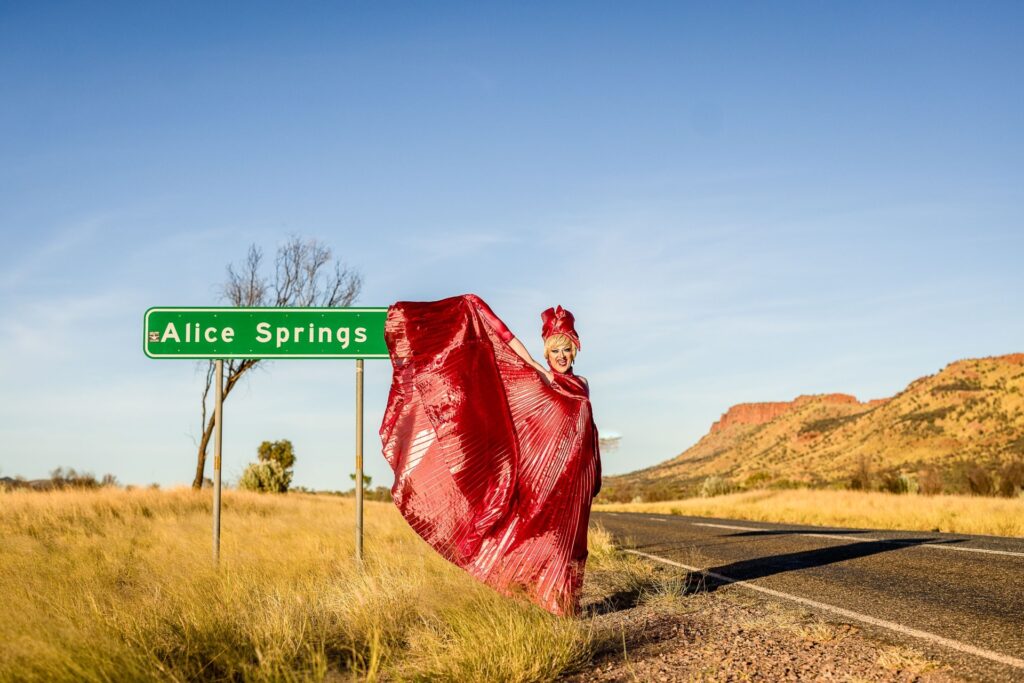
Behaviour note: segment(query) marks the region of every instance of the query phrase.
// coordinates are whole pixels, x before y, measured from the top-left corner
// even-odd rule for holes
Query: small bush
[[[643,495],[646,502],[656,502],[676,500],[682,497],[682,492],[672,482],[666,481],[657,481],[645,488]]]
[[[287,491],[292,479],[292,472],[285,469],[277,460],[269,460],[250,464],[243,473],[239,482],[239,488],[250,491],[263,492],[283,493]]]
[[[364,493],[364,499],[385,502],[392,502],[391,488],[383,486],[379,486],[372,489],[367,489]]]
[[[930,391],[933,395],[941,392],[956,391],[978,391],[983,389],[979,379],[960,378],[952,382],[934,387]]]
[[[898,421],[916,423],[923,422],[931,424],[944,418],[956,409],[955,406],[948,406],[929,411],[917,412],[907,414],[902,416]]]
[[[293,444],[287,439],[272,442],[268,441],[262,442],[258,448],[258,460],[262,462],[276,461],[286,470],[290,469],[294,466],[296,459]]]
[[[992,495],[995,491],[995,485],[992,476],[982,467],[976,464],[973,464],[968,467],[966,475],[969,487],[972,494],[979,495]]]
[[[917,492],[918,488],[918,482],[911,476],[898,472],[892,472],[884,475],[881,480],[881,490],[891,493],[900,494],[905,494]]]
[[[737,489],[734,484],[726,478],[715,475],[711,475],[705,479],[700,488],[700,497],[710,497],[727,494],[732,492]]]
[[[745,483],[746,488],[758,488],[767,484],[772,478],[771,474],[763,470],[754,473],[747,477],[744,483]]]
[[[57,489],[73,488],[90,489],[97,489],[103,487],[114,487],[118,486],[117,478],[111,474],[104,475],[101,480],[97,480],[93,474],[88,472],[78,472],[73,468],[66,469],[59,467],[51,472],[50,477],[51,487]]]
[[[1024,487],[1024,461],[1018,460],[1004,465],[1000,472],[999,494],[1006,497],[1015,497]]]
[[[267,441],[262,442],[257,450],[258,462],[249,465],[244,472],[239,482],[239,487],[249,491],[282,493],[287,492],[292,480],[293,474],[292,469],[296,459],[292,443],[288,439],[271,442]]]
[[[862,455],[858,459],[856,467],[850,481],[850,488],[854,490],[861,490],[865,491],[870,490],[873,478],[872,470],[870,461],[866,456]]]
[[[816,420],[806,423],[800,428],[799,433],[801,435],[812,433],[823,433],[832,431],[845,424],[853,421],[862,416],[862,412],[857,414],[825,418]]]
[[[944,489],[944,484],[942,475],[937,468],[929,468],[919,472],[918,477],[919,493],[926,495],[937,495],[942,493]]]

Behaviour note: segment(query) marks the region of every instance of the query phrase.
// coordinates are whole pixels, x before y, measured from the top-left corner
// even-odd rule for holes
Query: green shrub
[[[710,497],[727,494],[732,492],[737,489],[734,484],[726,478],[716,475],[712,475],[705,479],[700,488],[700,497]]]
[[[272,442],[268,441],[262,442],[257,450],[258,462],[250,464],[243,473],[239,483],[239,488],[252,491],[282,493],[287,492],[293,477],[292,468],[296,460],[293,446],[290,440],[284,439]]]
[[[799,431],[800,435],[811,433],[823,433],[831,431],[849,422],[851,422],[862,416],[862,412],[852,415],[840,416],[825,418],[811,421],[803,425]]]
[[[292,471],[285,469],[277,460],[269,460],[250,464],[243,473],[239,483],[241,489],[252,491],[263,492],[283,493],[287,491],[292,479]]]
[[[285,470],[289,470],[295,465],[296,457],[292,443],[287,438],[273,442],[267,441],[262,442],[258,448],[258,459],[260,462],[277,461]]]
[[[902,416],[899,421],[912,423],[919,422],[934,423],[934,421],[942,419],[955,410],[955,406],[948,406],[929,411],[917,412],[910,413]]]
[[[918,483],[914,477],[900,472],[891,472],[882,476],[880,487],[884,491],[897,494],[901,494],[916,493],[919,488]]]
[[[761,470],[754,473],[747,477],[744,483],[747,488],[757,488],[765,485],[772,479],[772,475],[766,471]]]
[[[972,379],[964,378],[960,378],[949,383],[936,386],[931,389],[930,393],[935,394],[940,392],[953,391],[978,391],[983,389],[980,380],[976,378]]]
[[[96,489],[103,487],[118,487],[117,477],[108,473],[99,480],[90,472],[78,472],[73,468],[66,469],[59,467],[50,472],[50,488],[59,489],[71,488]]]

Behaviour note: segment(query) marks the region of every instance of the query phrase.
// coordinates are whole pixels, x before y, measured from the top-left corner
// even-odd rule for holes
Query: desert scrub
[[[900,495],[871,491],[794,489],[790,490],[759,490],[736,493],[710,498],[694,498],[659,503],[609,504],[594,505],[595,511],[621,511],[731,518],[757,521],[866,528],[915,530],[1024,537],[1024,497],[1002,498],[962,495]]]
[[[713,475],[706,478],[703,482],[700,488],[700,495],[703,497],[711,497],[723,495],[730,493],[736,490],[736,486],[728,479],[717,475]]]
[[[0,681],[322,680],[332,672],[359,679],[510,680],[550,680],[589,661],[592,642],[589,620],[557,618],[526,602],[505,599],[438,556],[412,532],[391,504],[366,503],[366,564],[362,573],[353,564],[352,499],[301,494],[270,496],[237,491],[225,491],[220,569],[210,565],[210,492],[105,489],[93,491],[0,492],[0,591],[6,603],[0,613]],[[594,553],[599,558],[616,556],[610,546]]]

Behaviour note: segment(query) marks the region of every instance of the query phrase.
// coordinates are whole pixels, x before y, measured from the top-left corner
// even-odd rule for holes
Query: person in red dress
[[[399,302],[390,307],[384,332],[393,365],[393,380],[380,432],[384,454],[395,474],[392,496],[401,513],[415,531],[441,555],[505,595],[521,594],[555,615],[577,615],[587,553],[587,530],[592,499],[600,489],[601,476],[597,429],[593,420],[587,381],[573,373],[572,364],[581,344],[570,312],[559,307],[543,311],[542,323],[547,369],[533,359],[523,345],[479,297],[469,294],[432,302]]]

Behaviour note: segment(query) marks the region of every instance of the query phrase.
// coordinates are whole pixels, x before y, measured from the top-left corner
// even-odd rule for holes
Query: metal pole
[[[364,359],[356,359],[356,487],[355,491],[356,509],[356,562],[361,566],[363,558],[363,393]]]
[[[215,361],[216,370],[215,413],[215,436],[213,494],[213,558],[215,564],[219,564],[221,504],[221,474],[222,452],[222,437],[223,415],[222,411],[223,395],[223,360],[219,359]]]

